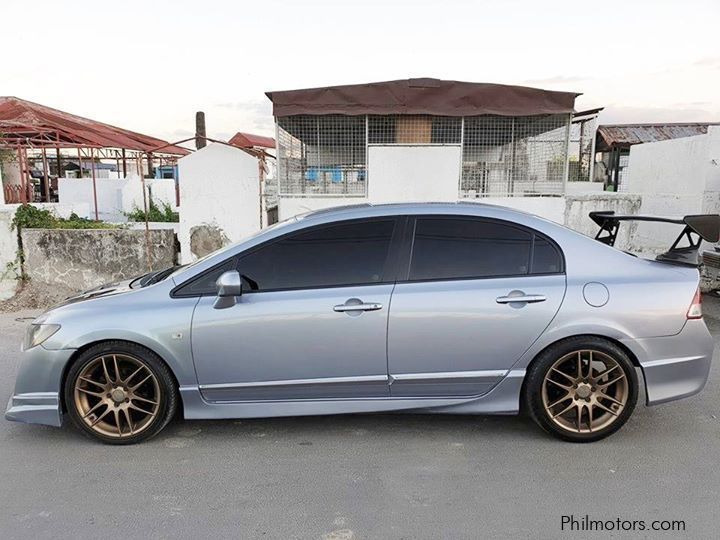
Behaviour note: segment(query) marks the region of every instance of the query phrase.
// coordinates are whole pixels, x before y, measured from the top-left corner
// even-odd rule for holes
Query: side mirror
[[[216,309],[223,309],[235,305],[236,301],[236,297],[242,295],[242,280],[238,271],[227,271],[220,276],[216,282],[217,292],[217,297],[213,307]]]

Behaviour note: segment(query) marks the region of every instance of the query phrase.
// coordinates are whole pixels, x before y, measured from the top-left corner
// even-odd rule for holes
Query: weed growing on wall
[[[154,201],[150,200],[147,215],[147,221],[152,222],[179,222],[179,216],[178,212],[174,212],[169,204],[163,201],[159,207]],[[138,222],[142,222],[146,221],[146,216],[144,210],[136,207],[130,212],[125,214],[129,221]]]

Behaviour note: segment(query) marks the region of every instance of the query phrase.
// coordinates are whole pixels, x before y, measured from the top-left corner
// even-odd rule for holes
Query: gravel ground
[[[612,537],[617,538],[717,538],[720,483],[720,375],[716,356],[710,380],[703,394],[684,401],[648,408],[640,404],[627,426],[610,438],[588,446],[561,443],[539,432],[528,419],[512,417],[462,417],[415,415],[362,415],[217,422],[174,422],[158,438],[134,447],[108,447],[89,441],[71,429],[23,425],[0,420],[0,538],[236,538],[415,539]],[[641,520],[685,520],[684,533],[630,532],[599,533],[561,532],[561,516],[573,514],[575,518]],[[0,313],[0,363],[6,375],[0,379],[0,401],[9,400],[19,359],[18,348],[25,323],[17,320],[38,312]],[[718,341],[720,337],[720,301],[710,298],[705,303],[706,319]]]

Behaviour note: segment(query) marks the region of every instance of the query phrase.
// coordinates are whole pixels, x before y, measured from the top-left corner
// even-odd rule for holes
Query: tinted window
[[[327,226],[302,233],[291,235],[240,258],[238,268],[244,280],[244,286],[249,290],[269,290],[378,283],[386,279],[384,273],[394,227],[394,220],[357,222]]]
[[[562,258],[558,250],[554,245],[544,238],[540,237],[539,235],[535,235],[535,239],[533,253],[533,258],[531,272],[532,274],[557,273],[562,271]]]
[[[410,280],[441,279],[520,275],[528,273],[532,239],[532,232],[495,222],[460,218],[417,218],[410,273]]]
[[[179,296],[188,296],[205,295],[209,294],[214,295],[217,291],[216,284],[217,280],[224,272],[236,269],[236,263],[237,259],[233,257],[202,275],[181,288],[175,294]]]

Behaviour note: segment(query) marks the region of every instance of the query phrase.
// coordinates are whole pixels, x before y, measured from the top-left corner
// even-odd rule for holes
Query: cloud
[[[219,108],[235,110],[250,113],[271,115],[272,105],[269,100],[257,101],[259,100],[251,100],[253,101],[241,102],[228,102],[216,103],[215,106]]]
[[[720,55],[715,57],[706,57],[693,62],[693,66],[705,67],[716,68],[720,69]]]
[[[648,107],[613,105],[607,105],[600,115],[600,123],[605,124],[659,123],[698,122],[720,122],[720,111],[705,107],[698,107],[696,103],[678,103],[671,107]]]
[[[589,77],[579,76],[572,76],[559,75],[551,77],[535,79],[531,79],[523,81],[524,84],[539,85],[549,85],[568,84],[581,82],[586,81],[590,79]]]

